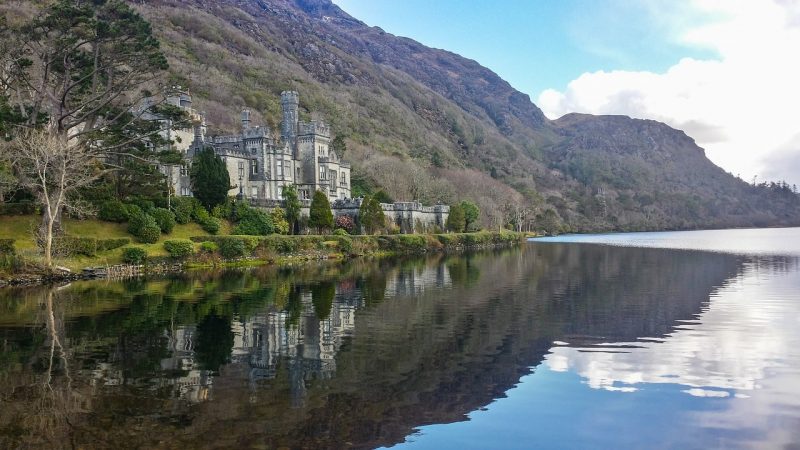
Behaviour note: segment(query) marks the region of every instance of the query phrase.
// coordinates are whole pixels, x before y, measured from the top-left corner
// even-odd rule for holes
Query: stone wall
[[[427,233],[443,231],[449,214],[449,206],[445,205],[424,206],[418,202],[396,202],[391,204],[380,203],[387,220],[387,224],[393,224],[399,227],[401,233]],[[348,216],[357,221],[359,210],[364,198],[356,198],[354,199],[342,199],[334,201],[330,206],[335,217]],[[283,206],[283,202],[278,200],[250,201],[252,206],[268,209]],[[311,200],[301,200],[301,215],[305,217],[309,216]]]

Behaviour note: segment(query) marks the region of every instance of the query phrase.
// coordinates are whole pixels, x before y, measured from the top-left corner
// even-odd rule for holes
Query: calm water
[[[783,229],[583,236],[533,242],[520,249],[447,257],[325,264],[289,269],[265,268],[122,282],[80,282],[66,287],[0,290],[0,448],[375,448],[769,448],[800,447],[800,229]]]

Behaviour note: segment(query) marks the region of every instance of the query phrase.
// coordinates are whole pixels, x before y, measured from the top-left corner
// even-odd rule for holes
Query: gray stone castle
[[[191,117],[193,124],[193,133],[190,137],[186,130],[175,130],[166,126],[174,136],[165,136],[176,142],[176,148],[183,154],[184,163],[166,169],[175,194],[183,196],[192,196],[189,175],[189,166],[196,153],[210,145],[227,165],[232,188],[228,195],[243,197],[256,203],[281,200],[283,187],[291,185],[296,186],[300,199],[311,199],[317,190],[326,194],[331,201],[351,198],[350,175],[350,164],[342,161],[331,148],[331,128],[322,120],[307,122],[299,120],[299,94],[293,90],[281,93],[282,121],[279,137],[265,125],[252,126],[250,119],[250,111],[244,109],[241,114],[241,130],[236,134],[207,137],[204,117],[191,109],[191,98],[186,92],[180,91],[168,98],[167,103],[183,108]]]
[[[175,195],[192,196],[189,168],[195,154],[210,145],[226,164],[232,186],[229,195],[247,199],[253,206],[269,208],[281,205],[283,187],[295,185],[303,207],[300,214],[308,216],[310,202],[316,190],[328,195],[334,216],[349,216],[356,220],[363,198],[351,198],[351,165],[341,159],[331,148],[332,136],[330,127],[322,120],[307,122],[299,121],[299,93],[285,90],[281,95],[282,119],[279,137],[265,125],[252,126],[248,109],[241,112],[241,129],[237,134],[208,137],[204,115],[192,109],[192,99],[187,91],[176,88],[175,92],[167,98],[166,103],[183,109],[189,116],[193,125],[191,129],[183,129],[154,115],[150,119],[162,121],[162,136],[174,143],[173,147],[183,155],[182,164],[161,166],[161,170],[167,177]],[[449,211],[448,205],[424,206],[417,202],[400,202],[381,205],[388,222],[397,226],[401,233],[426,232],[444,229]]]

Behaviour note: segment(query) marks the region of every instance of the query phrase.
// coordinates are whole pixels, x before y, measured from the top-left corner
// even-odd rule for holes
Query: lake
[[[797,448],[800,444],[800,228],[570,236],[538,239],[514,249],[451,255],[316,263],[294,267],[265,267],[121,281],[86,281],[60,287],[11,288],[0,291],[0,448],[460,448]]]

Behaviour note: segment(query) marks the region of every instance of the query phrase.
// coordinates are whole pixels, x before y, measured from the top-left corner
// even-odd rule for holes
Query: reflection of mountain
[[[127,309],[72,321],[72,345],[97,341],[102,333],[108,348],[135,350],[150,357],[113,358],[120,350],[93,351],[80,357],[94,369],[110,362],[131,378],[157,380],[146,384],[184,389],[135,389],[143,405],[131,413],[113,385],[98,393],[95,401],[118,420],[113,430],[100,430],[94,422],[77,418],[72,422],[88,446],[98,434],[104,437],[103,445],[153,446],[160,441],[193,448],[210,446],[371,447],[396,443],[420,425],[464,420],[466,414],[497,399],[546,358],[554,339],[582,345],[667,336],[702,312],[712,292],[740,272],[745,261],[733,256],[664,250],[618,249],[591,246],[535,245],[519,250],[396,262],[354,262],[337,268],[328,264],[285,273],[269,269],[173,283],[137,287]],[[234,339],[217,373],[206,372],[198,358],[197,328],[209,314],[227,318]],[[197,404],[164,403],[182,393],[187,400],[211,399]],[[141,426],[150,430],[145,437],[126,432]]]
[[[610,345],[596,346],[592,350],[602,348],[608,351],[587,351],[586,342],[569,341],[570,347],[556,346],[547,358],[548,367],[557,371],[573,371],[581,375],[589,386],[604,389],[633,391],[644,383],[684,385],[686,393],[697,396],[749,396],[763,381],[769,368],[785,367],[794,350],[800,347],[800,335],[796,332],[800,306],[796,301],[798,285],[796,276],[775,276],[776,273],[799,272],[794,259],[759,258],[744,263],[744,276],[722,285],[710,293],[710,300],[697,314],[679,321],[669,333],[657,339],[637,339],[635,335],[622,335]],[[686,289],[686,283],[672,288],[674,294],[667,298],[684,298],[693,291]],[[764,284],[761,279],[772,279]],[[702,275],[695,274],[694,281]]]

